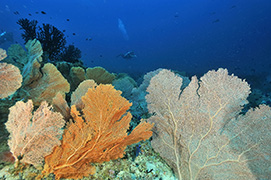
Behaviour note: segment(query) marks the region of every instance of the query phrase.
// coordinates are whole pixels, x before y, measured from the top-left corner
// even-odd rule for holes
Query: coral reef
[[[151,79],[150,84],[147,89],[146,99],[148,103],[148,108],[150,113],[155,114],[147,121],[155,123],[152,146],[174,170],[179,179],[268,179],[271,175],[269,169],[271,164],[270,159],[271,137],[269,131],[271,127],[271,107],[262,105],[255,109],[251,109],[244,114],[240,114],[244,105],[248,103],[246,99],[250,92],[250,87],[246,82],[232,75],[228,75],[227,69],[219,69],[216,71],[210,71],[198,80],[195,75],[187,87],[181,90],[183,80],[172,72],[168,70],[163,70]]]
[[[57,69],[53,64],[48,63],[44,65],[44,66],[41,70],[42,74],[43,74],[41,78],[37,80],[30,85],[26,87],[25,88],[25,89],[29,94],[33,101],[34,105],[39,105],[42,101],[46,100],[47,102],[51,104],[52,100],[56,95],[59,91],[60,92],[64,94],[69,92],[70,90],[70,86],[68,82],[67,81]]]
[[[21,77],[20,70],[15,66],[10,64],[4,63],[0,63],[0,99],[6,98],[7,97],[13,94],[18,89],[21,87],[22,79],[22,75]],[[6,58],[7,56],[6,51],[1,48],[0,49],[0,61]]]
[[[61,114],[56,112],[52,111],[50,106],[48,106],[47,102],[43,101],[37,110],[32,115],[33,108],[33,104],[31,100],[26,103],[19,101],[10,108],[10,113],[8,119],[5,125],[10,134],[10,137],[8,143],[10,150],[15,158],[18,166],[19,162],[32,164],[36,166],[41,165],[45,155],[49,155],[52,151],[53,147],[60,144],[60,138],[63,131],[62,127],[64,126],[65,122]]]
[[[70,116],[70,107],[68,105],[67,101],[65,99],[65,94],[62,93],[64,92],[58,92],[54,98],[52,100],[53,109],[57,112],[60,112],[66,121],[67,122],[69,121],[71,117]]]
[[[4,49],[0,48],[0,61],[6,58],[7,56],[6,51]]]
[[[61,61],[66,57],[67,62],[52,62],[57,65],[46,62],[42,47],[47,42],[42,42],[32,37],[25,45],[26,51],[20,45],[13,45],[8,49],[8,58],[5,50],[0,49],[0,99],[0,120],[2,124],[7,120],[5,125],[10,135],[8,141],[5,133],[4,126],[0,126],[1,139],[0,158],[0,164],[8,165],[16,160],[15,166],[6,166],[0,173],[0,179],[45,179],[76,178],[87,179],[143,179],[147,180],[172,179],[267,179],[271,176],[270,169],[271,116],[271,108],[266,105],[258,105],[269,101],[268,97],[260,91],[254,91],[250,98],[254,103],[248,104],[249,84],[233,75],[229,75],[227,69],[220,69],[207,72],[204,76],[199,79],[195,76],[190,80],[176,72],[160,69],[146,74],[140,87],[129,75],[116,75],[108,72],[101,67],[87,68],[83,67],[78,60],[79,52],[75,47],[71,46],[62,49],[55,54],[54,60]],[[35,22],[20,22],[29,28],[28,34],[35,32],[37,36],[46,38],[55,31],[51,25],[45,25],[37,32]],[[141,141],[149,138],[153,134],[152,141]],[[11,153],[7,150],[8,143]],[[142,118],[148,118],[146,123]],[[176,178],[170,168],[174,170]]]
[[[71,115],[74,121],[69,124],[63,135],[61,146],[57,146],[51,155],[45,157],[45,164],[43,174],[54,173],[57,179],[64,178],[81,178],[95,173],[95,168],[88,163],[94,163],[107,161],[115,159],[122,158],[125,150],[126,146],[150,138],[153,133],[149,130],[153,127],[151,124],[144,122],[140,123],[128,136],[126,131],[129,127],[129,123],[132,115],[127,111],[131,105],[126,99],[120,96],[121,92],[114,89],[112,85],[101,85],[89,89],[87,93],[81,98],[84,105],[82,110],[78,111],[74,104],[71,108]]]
[[[4,63],[0,63],[0,99],[5,98],[13,94],[18,89],[21,87],[22,77],[20,73],[20,70],[15,66],[10,64]]]
[[[87,68],[86,71],[86,75],[85,73],[86,79],[91,79],[96,80],[94,81],[98,84],[111,84],[114,79],[115,79],[115,75],[114,74],[110,73],[103,68],[98,66],[97,67],[91,68]]]
[[[87,92],[89,88],[95,88],[97,85],[94,80],[85,80],[79,84],[76,90],[72,93],[71,98],[71,105],[76,105],[76,108],[79,109],[83,109],[84,105],[84,103],[82,101],[82,96],[84,96]]]
[[[92,79],[98,84],[111,84],[115,78],[117,76],[113,73],[109,73],[108,71],[101,67],[97,66],[98,67],[88,68],[85,71],[85,69],[81,67],[73,67],[70,69],[70,73],[69,77],[71,84],[72,90],[74,90],[80,83],[86,79]]]
[[[38,40],[34,39],[35,40],[29,40],[26,44],[25,46],[27,50],[27,55],[23,60],[25,63],[22,69],[22,75],[24,79],[23,82],[24,86],[30,85],[31,84],[41,78],[42,74],[41,74],[40,70],[42,59],[43,50],[42,49],[41,44]]]

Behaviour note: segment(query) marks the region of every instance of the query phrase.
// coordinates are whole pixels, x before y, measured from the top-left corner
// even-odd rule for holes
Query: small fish
[[[76,35],[74,32],[73,35]]]
[[[215,15],[217,13],[215,12],[212,12],[208,14],[212,15]]]
[[[19,13],[20,12],[17,11],[13,12],[15,15],[19,15]]]
[[[0,34],[0,37],[4,36],[6,33],[6,31],[4,31],[4,32]]]
[[[46,12],[42,11],[41,12],[42,14],[46,14]]]
[[[218,19],[215,20],[211,22],[213,23],[217,23],[221,21]]]
[[[174,16],[175,18],[179,17],[179,13],[177,11]]]
[[[29,13],[28,15],[31,16],[33,15]]]
[[[37,14],[39,14],[39,12],[34,12]]]
[[[135,156],[137,157],[141,152],[141,145],[139,143],[136,147],[135,152]]]
[[[66,32],[66,30],[63,30],[63,32]]]
[[[70,21],[70,19],[65,19],[68,21]]]

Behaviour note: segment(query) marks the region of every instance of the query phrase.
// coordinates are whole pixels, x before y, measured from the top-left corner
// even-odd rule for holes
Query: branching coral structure
[[[46,53],[49,59],[52,60],[52,61],[57,59],[57,57],[64,48],[66,43],[66,40],[63,33],[54,26],[53,26],[49,24],[43,24],[43,26],[41,27],[39,27],[39,31],[37,34],[37,39],[41,42],[42,46],[43,49]]]
[[[29,21],[27,18],[23,18],[18,20],[17,24],[21,25],[20,30],[21,28],[24,32],[22,34],[22,38],[24,39],[26,44],[29,40],[32,40],[37,39],[41,44],[44,51],[43,57],[45,62],[49,59],[52,61],[65,61],[74,63],[79,61],[80,63],[79,58],[81,58],[81,51],[73,45],[68,45],[70,46],[65,47],[66,43],[66,39],[64,33],[58,29],[56,27],[49,24],[42,24],[42,27],[38,26],[37,27],[38,21],[34,20]]]
[[[102,162],[107,161],[123,157],[126,146],[150,138],[152,134],[151,129],[153,125],[149,123],[145,122],[140,123],[132,132],[131,134],[127,135],[127,131],[132,115],[127,111],[131,105],[126,99],[120,96],[121,92],[114,89],[113,85],[104,85],[100,85],[89,89],[87,93],[82,97],[83,109],[79,112],[74,104],[71,108],[71,115],[74,121],[70,123],[64,133],[61,145],[56,147],[51,155],[45,156],[45,166],[43,172],[44,174],[55,173],[56,179],[65,178],[73,178],[75,179],[95,173],[95,168],[89,163]]]
[[[180,180],[194,180],[199,179],[203,180],[232,179],[269,179],[271,175],[270,167],[271,163],[271,136],[270,132],[271,126],[271,107],[263,105],[255,109],[251,109],[244,114],[242,111],[243,106],[249,102],[246,99],[250,92],[250,87],[246,82],[233,75],[228,75],[227,69],[219,69],[216,71],[210,71],[198,80],[195,75],[188,86],[182,90],[180,89],[182,85],[182,79],[169,70],[163,70],[151,79],[147,92],[146,99],[148,103],[148,108],[150,113],[155,114],[148,120],[155,123],[154,132],[152,143],[154,150],[158,152],[174,170]]]
[[[13,94],[15,91],[21,87],[22,79],[19,68],[11,64],[4,63],[0,63],[0,99],[5,98]],[[6,58],[7,56],[6,52],[4,49],[0,48],[0,61]]]
[[[0,63],[0,99],[5,98],[13,94],[18,89],[21,87],[22,79],[22,75],[21,77],[20,70],[15,66],[10,64],[4,63]]]
[[[36,165],[42,165],[42,161],[44,160],[44,156],[48,155],[53,151],[53,147],[60,144],[60,139],[62,135],[63,131],[62,127],[64,126],[65,122],[61,114],[57,112],[52,112],[52,107],[48,106],[47,102],[43,101],[37,110],[32,114],[34,106],[31,100],[25,103],[19,100],[15,105],[10,108],[10,113],[7,121],[5,125],[10,134],[8,143],[11,151],[17,162],[21,162]]]
[[[23,18],[18,20],[17,24],[21,26],[20,29],[24,30],[24,34],[23,32],[22,37],[25,41],[25,43],[29,41],[29,40],[33,40],[35,39],[37,34],[36,33],[37,25],[38,21],[34,20],[31,20],[31,21],[26,18]]]

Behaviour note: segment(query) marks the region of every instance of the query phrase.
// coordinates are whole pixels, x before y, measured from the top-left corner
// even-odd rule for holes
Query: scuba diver
[[[133,51],[129,51],[124,54],[121,54],[116,57],[120,57],[120,56],[125,59],[129,59],[136,58],[137,57]]]

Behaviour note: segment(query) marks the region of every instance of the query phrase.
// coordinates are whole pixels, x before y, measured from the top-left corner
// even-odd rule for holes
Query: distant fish
[[[215,15],[217,13],[215,12],[212,12],[208,14],[212,15]]]
[[[0,36],[1,37],[5,35],[6,33],[6,31],[5,31],[1,33]]]
[[[29,13],[28,15],[31,16],[33,15]]]
[[[34,12],[37,14],[39,14],[39,12]]]
[[[46,14],[46,12],[42,11],[41,12],[42,14]]]
[[[129,36],[128,35],[125,27],[121,19],[118,19],[118,27],[122,34],[124,39],[127,40],[129,40]]]
[[[65,19],[68,21],[70,21],[70,19]]]
[[[73,33],[73,35],[76,35],[76,33]]]
[[[19,13],[20,12],[17,11],[13,12],[15,15],[19,15]]]
[[[234,5],[230,7],[232,8],[230,9],[235,8],[236,8],[236,5]]]
[[[177,12],[176,11],[174,16],[175,18],[179,17],[179,13]]]
[[[10,9],[8,5],[5,5],[5,11],[10,12]]]
[[[211,22],[213,23],[217,23],[221,21],[218,19],[215,20]]]

